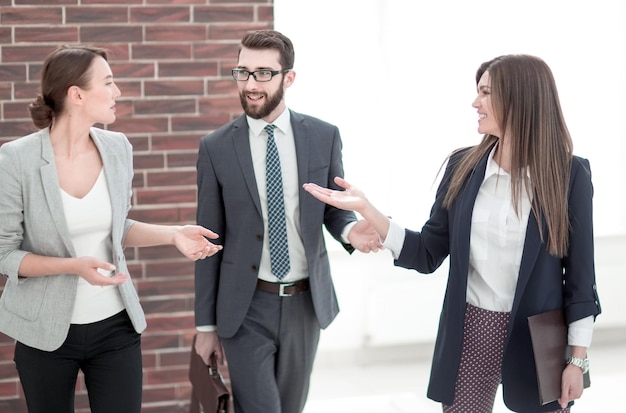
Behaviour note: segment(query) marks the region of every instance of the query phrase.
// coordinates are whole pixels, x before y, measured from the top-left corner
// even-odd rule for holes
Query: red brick
[[[14,99],[26,99],[30,100],[34,99],[36,95],[40,92],[39,83],[27,82],[16,82],[13,84],[14,90]]]
[[[152,60],[156,59],[161,60],[170,60],[191,59],[191,46],[187,44],[169,44],[161,43],[156,45],[136,44],[132,45],[132,56],[134,60],[147,59]]]
[[[191,21],[190,17],[191,13],[189,7],[169,6],[165,6],[161,7],[130,7],[131,22],[148,23],[187,23]],[[165,25],[160,27],[163,28],[168,27]]]
[[[235,40],[237,41],[227,42],[216,42],[210,41],[205,43],[193,45],[193,55],[194,59],[210,59],[222,61],[225,60],[232,60],[232,67],[236,66],[240,39]]]
[[[2,46],[2,62],[6,63],[13,62],[17,62],[21,63],[28,62],[35,62],[39,63],[44,61],[48,54],[55,50],[57,46],[39,46],[22,45],[18,46]]]
[[[202,132],[192,131],[194,133],[175,135],[169,134],[165,136],[153,136],[152,141],[152,146],[154,150],[164,151],[177,150],[198,150],[199,142]]]
[[[194,149],[194,151],[183,153],[167,153],[166,157],[167,161],[167,165],[170,167],[194,167],[196,166],[198,151]],[[203,131],[200,133],[200,137],[208,132]]]
[[[206,95],[208,95],[209,99],[213,99],[219,96],[230,95],[234,102],[239,103],[237,83],[231,76],[230,71],[229,71],[227,79],[213,80],[208,80],[207,83]],[[200,100],[204,101],[205,99]]]
[[[142,100],[134,102],[134,113],[139,115],[156,114],[170,114],[193,113],[197,112],[197,102],[195,99],[191,99],[179,98],[181,99],[153,100]]]
[[[112,63],[110,65],[112,71],[115,77],[122,78],[147,78],[145,77],[153,78],[155,75],[155,63],[145,63],[123,62]]]
[[[218,72],[218,66],[217,62],[199,61],[195,61],[191,62],[158,62],[158,69],[159,77],[198,77],[200,78],[208,76],[216,76]]]
[[[125,4],[123,5],[130,4],[142,4],[144,0],[81,0],[81,4],[83,5],[94,4]]]
[[[194,298],[191,296],[187,297],[174,298],[170,297],[163,298],[155,297],[150,297],[149,299],[143,298],[142,301],[142,305],[146,314],[168,313],[181,312],[192,312],[194,309]]]
[[[169,80],[165,81],[146,81],[144,84],[145,96],[170,96],[193,95],[202,95],[203,93],[204,85],[202,80]]]
[[[2,22],[2,25],[15,25],[26,24],[30,25],[39,24],[47,24],[51,25],[63,23],[62,18],[62,7],[39,7],[3,7],[0,11],[0,18]]]
[[[12,102],[3,104],[3,115],[4,119],[26,119],[29,121],[31,120],[30,113],[28,109],[28,104],[31,102]]]
[[[153,116],[146,118],[134,118],[124,119],[124,118],[116,120],[114,129],[122,131],[125,133],[145,133],[164,132],[168,130],[168,121],[166,118]]]
[[[129,97],[142,97],[142,85],[140,81],[129,81],[115,78],[115,82],[120,90],[122,95],[121,96],[122,98]]]
[[[41,42],[41,43],[48,42],[69,43],[78,41],[78,27],[69,27],[15,27],[15,42],[30,42],[34,43]]]
[[[214,114],[191,117],[186,117],[172,116],[172,130],[176,132],[186,131],[185,132],[211,129],[216,129],[229,121],[229,116],[226,114],[216,113]],[[210,111],[205,113],[211,113]]]
[[[129,43],[141,42],[143,39],[142,27],[130,25],[120,26],[80,26],[80,38],[83,43],[98,42],[131,42]]]
[[[175,277],[192,276],[194,273],[194,262],[180,256],[180,260],[167,262],[161,261],[157,263],[152,263],[150,262],[146,264],[146,271],[149,279],[157,278],[161,278],[175,276]],[[185,223],[185,221],[181,219],[180,224]],[[193,291],[192,287],[191,291]]]
[[[162,278],[155,281],[143,280],[137,283],[137,290],[140,296],[162,296],[185,295],[194,295],[194,281],[192,276],[194,272],[194,262],[187,260],[187,262],[178,262],[177,265],[184,267],[186,278],[179,273],[180,269],[173,269],[174,263],[164,263],[163,265],[173,271],[161,271],[167,278]],[[149,273],[151,268],[147,269]],[[152,268],[156,266],[155,264]]]
[[[0,136],[7,138],[10,137],[16,138],[30,134],[37,131],[33,124],[31,120],[25,120],[23,121],[4,121],[0,122]]]
[[[127,7],[113,7],[109,6],[105,7],[91,7],[80,6],[76,7],[66,7],[66,24],[97,23],[125,23],[129,21]]]
[[[207,30],[206,26],[186,24],[179,26],[167,26],[163,27],[155,26],[150,26],[146,27],[145,40],[149,42],[159,41],[178,42],[184,42],[203,41],[207,39]]]
[[[179,214],[177,208],[173,207],[167,208],[160,207],[156,208],[152,207],[153,208],[133,208],[129,214],[129,218],[144,222],[155,223],[171,223],[178,222]]]
[[[0,81],[0,100],[10,100],[12,95],[12,87],[11,83],[6,82],[2,81],[1,83]]]
[[[27,81],[26,70],[26,65],[22,64],[0,64],[0,78],[4,82]]]
[[[205,4],[205,3],[210,0],[146,0],[145,3],[148,4],[157,4],[176,5],[180,5],[187,4],[191,5],[196,4]]]
[[[150,139],[148,136],[140,136],[134,135],[136,136],[128,136],[128,138],[131,143],[133,147],[133,151],[144,151],[149,149]]]
[[[185,186],[191,186],[196,184],[195,170],[193,171],[177,171],[155,172],[147,172],[147,185],[150,187],[167,187],[184,185]]]
[[[9,44],[13,42],[12,36],[12,32],[11,27],[0,27],[0,43],[3,44]],[[0,1],[0,5],[2,5],[1,0]]]
[[[233,24],[223,25],[212,25],[209,29],[209,39],[214,40],[235,40],[240,41],[243,36],[250,31],[267,29],[271,29],[273,25],[266,23],[260,22],[258,23],[241,24],[237,25]]]
[[[228,97],[220,98],[216,97],[209,99],[203,99],[198,103],[200,104],[199,111],[202,113],[241,113],[243,110],[238,96],[233,97]]]
[[[194,8],[194,22],[218,23],[241,22],[249,22],[254,20],[254,10],[253,6],[199,6]]]
[[[175,204],[191,202],[195,202],[196,198],[196,194],[195,189],[186,189],[180,188],[178,189],[156,190],[146,190],[138,189],[136,199],[138,204]]]
[[[134,154],[134,167],[136,172],[139,169],[152,169],[163,168],[165,165],[165,154]]]
[[[12,380],[14,381],[0,382],[0,399],[3,399],[12,397],[16,397],[19,395],[18,388],[20,385],[17,380]]]
[[[14,0],[15,5],[25,5],[29,6],[34,5],[34,6],[47,5],[47,6],[54,5],[66,5],[77,4],[79,0]]]

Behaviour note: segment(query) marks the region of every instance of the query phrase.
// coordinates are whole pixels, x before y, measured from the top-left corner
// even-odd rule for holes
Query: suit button
[[[259,234],[256,236],[256,238],[258,241],[262,241],[263,240],[263,236]]]
[[[252,265],[252,270],[256,272],[257,270],[258,272],[258,266],[256,265]]]

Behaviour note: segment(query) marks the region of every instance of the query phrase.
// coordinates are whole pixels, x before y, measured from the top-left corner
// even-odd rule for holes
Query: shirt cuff
[[[404,243],[405,237],[405,229],[398,224],[391,219],[389,223],[389,228],[387,236],[382,245],[391,252],[394,259],[398,258],[401,252]]]
[[[196,326],[196,330],[199,332],[212,332],[217,330],[217,327],[214,325],[207,325],[203,326]]]
[[[348,235],[352,228],[356,225],[357,221],[352,221],[346,225],[342,231],[341,236],[340,235],[341,241],[345,244],[350,244],[349,240],[348,239]]]
[[[588,316],[588,317],[575,321],[569,324],[568,333],[568,344],[571,346],[589,347],[592,341],[593,327],[594,321],[593,316]]]

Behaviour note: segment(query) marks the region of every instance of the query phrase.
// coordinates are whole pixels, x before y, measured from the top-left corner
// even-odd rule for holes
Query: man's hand
[[[216,332],[197,332],[197,336],[195,346],[195,351],[207,366],[209,363],[209,359],[211,354],[215,353],[219,364],[224,365],[224,355],[220,340]]]
[[[350,230],[351,231],[346,235],[350,243],[354,248],[363,253],[376,252],[383,248],[378,234],[374,228],[367,221],[362,219],[357,222]]]

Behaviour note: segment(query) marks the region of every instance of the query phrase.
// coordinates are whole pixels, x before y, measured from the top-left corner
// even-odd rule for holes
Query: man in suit
[[[294,52],[292,42],[279,32],[267,30],[249,33],[242,39],[237,66],[233,71],[245,114],[201,139],[198,160],[198,224],[209,224],[222,237],[216,242],[223,243],[225,253],[197,264],[195,274],[196,292],[195,313],[198,335],[196,350],[206,362],[212,352],[222,359],[222,346],[228,361],[236,412],[241,413],[295,413],[303,411],[321,328],[327,327],[339,312],[322,231],[323,226],[351,253],[355,248],[362,252],[377,251],[380,245],[377,235],[365,220],[358,221],[353,213],[326,206],[307,194],[302,187],[303,183],[310,182],[333,186],[332,177],[343,174],[340,136],[337,127],[315,118],[290,111],[286,106],[284,92],[295,81]],[[271,170],[278,171],[278,184]],[[273,168],[266,167],[266,162],[274,164]]]

